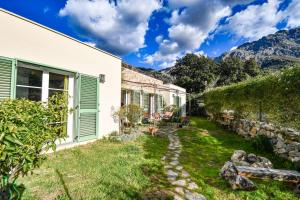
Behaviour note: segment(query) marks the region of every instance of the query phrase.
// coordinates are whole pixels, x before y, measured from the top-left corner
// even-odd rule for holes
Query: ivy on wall
[[[207,111],[215,116],[217,116],[225,110],[234,110],[237,116],[244,118],[257,119],[260,113],[263,115],[265,120],[270,122],[289,127],[300,129],[300,66],[294,66],[273,74],[248,80],[243,82],[213,89],[204,93],[205,106]]]

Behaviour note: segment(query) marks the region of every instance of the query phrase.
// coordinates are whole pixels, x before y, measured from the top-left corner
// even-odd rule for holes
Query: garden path
[[[165,156],[163,156],[162,161],[163,161],[166,174],[167,174],[168,180],[174,187],[173,193],[175,200],[185,200],[183,199],[192,200],[204,200],[206,199],[203,195],[196,192],[194,190],[198,189],[198,185],[192,181],[189,174],[183,167],[180,163],[179,158],[181,151],[182,145],[181,147],[180,141],[175,129],[171,128],[168,129],[160,130],[160,134],[166,135],[169,139],[170,143],[168,147],[168,150]]]

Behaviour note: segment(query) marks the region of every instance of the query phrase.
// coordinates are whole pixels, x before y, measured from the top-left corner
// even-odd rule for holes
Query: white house
[[[69,114],[67,122],[67,140],[59,144],[59,148],[71,147],[77,145],[96,140],[112,132],[119,130],[119,124],[112,116],[114,112],[118,110],[122,104],[128,104],[132,103],[139,104],[150,115],[156,112],[161,112],[164,106],[176,104],[180,107],[182,116],[185,116],[186,93],[184,89],[171,84],[165,84],[161,81],[142,74],[134,70],[122,68],[122,62],[120,58],[102,50],[88,45],[82,42],[17,15],[0,8],[0,28],[1,32],[0,43],[0,99],[11,98],[26,98],[35,101],[41,101],[46,102],[51,95],[57,92],[66,92],[70,96],[69,101],[69,107],[75,111]]]
[[[36,23],[2,9],[0,9],[0,23],[1,27],[0,48],[0,99],[7,98],[18,98],[22,97],[37,101],[47,101],[47,98],[56,91],[67,91],[71,98],[69,102],[70,109],[74,107],[75,111],[69,115],[67,129],[68,137],[64,145],[71,145],[92,141],[112,132],[118,130],[118,124],[112,117],[112,113],[120,107],[121,91],[121,59],[111,54],[88,45],[70,37]],[[101,80],[105,77],[105,81]]]
[[[154,78],[146,75],[142,73],[136,69],[131,69],[124,67],[122,69],[122,92],[121,101],[122,105],[135,104],[140,106],[144,108],[144,113],[151,118],[154,113],[162,113],[165,106],[175,105],[180,108],[180,113],[182,117],[186,116],[186,90],[178,86],[171,84],[164,84],[163,81]]]

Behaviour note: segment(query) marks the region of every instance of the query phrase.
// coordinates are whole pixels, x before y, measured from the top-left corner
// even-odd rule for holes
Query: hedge
[[[215,88],[204,93],[204,99],[207,112],[217,116],[225,110],[234,110],[239,117],[257,119],[259,114],[262,113],[265,120],[280,125],[300,129],[300,66],[294,66],[275,73],[273,74],[261,77],[250,79],[246,81],[222,87]]]

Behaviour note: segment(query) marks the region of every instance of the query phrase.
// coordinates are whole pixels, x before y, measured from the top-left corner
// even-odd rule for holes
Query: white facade
[[[179,106],[181,110],[181,114],[182,116],[186,116],[186,100],[187,102],[186,95],[186,89],[183,88],[175,85],[173,84],[165,84],[166,88],[170,88],[168,90],[163,92],[163,96],[165,100],[167,105],[176,105],[175,99],[177,98],[175,97],[179,97]]]
[[[37,63],[47,66],[64,69],[64,71],[68,71],[98,77],[100,73],[105,75],[105,82],[99,84],[99,106],[98,137],[100,138],[114,131],[118,131],[118,124],[112,117],[112,113],[120,108],[121,100],[121,59],[108,53],[90,46],[57,32],[4,10],[0,8],[0,28],[1,32],[0,43],[0,56],[10,58]],[[69,92],[72,96],[77,88],[74,82],[74,77],[69,76]],[[72,142],[74,133],[69,133],[69,142]],[[44,71],[43,77],[44,83],[48,75]],[[72,101],[69,106],[73,106],[74,102]],[[74,126],[69,125],[69,130]],[[43,93],[45,99],[47,94]]]
[[[156,112],[162,112],[163,107],[171,105],[175,105],[179,107],[181,112],[180,112],[182,117],[186,117],[186,90],[178,86],[171,84],[164,84],[163,81],[154,78],[141,73],[136,70],[126,68],[122,68],[122,91],[123,89],[122,102],[124,104],[137,104],[138,100],[131,102],[131,96],[135,93],[140,93],[139,97],[141,103],[139,104],[141,107],[145,107],[145,104],[143,99],[145,94],[149,95],[149,106],[146,107],[145,112],[149,113],[150,117]],[[155,101],[155,97],[160,98],[161,96],[162,103],[160,101]]]

